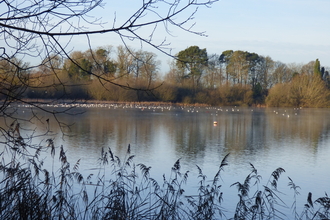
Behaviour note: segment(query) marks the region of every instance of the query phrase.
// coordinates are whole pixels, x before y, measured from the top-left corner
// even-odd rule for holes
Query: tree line
[[[85,51],[73,51],[68,58],[64,59],[56,54],[50,55],[42,61],[38,68],[28,68],[28,64],[13,58],[9,61],[4,59],[0,60],[1,94],[8,96],[12,93],[23,98],[38,99],[78,99],[112,101],[158,101],[189,104],[196,103],[202,103],[210,105],[242,105],[249,106],[253,105],[309,107],[328,107],[330,98],[329,92],[330,84],[329,70],[321,65],[318,59],[305,64],[286,64],[279,61],[274,61],[271,57],[245,51],[226,50],[219,54],[208,54],[206,48],[202,49],[197,46],[192,46],[180,51],[170,63],[170,70],[166,73],[160,73],[160,62],[154,53],[122,46],[115,47],[107,46]]]

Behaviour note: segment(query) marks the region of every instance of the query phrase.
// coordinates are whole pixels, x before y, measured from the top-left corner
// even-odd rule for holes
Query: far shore
[[[162,102],[144,102],[146,101],[141,102],[117,101],[113,101],[93,100],[63,100],[53,99],[55,100],[49,99],[24,99],[17,103],[22,104],[22,103],[29,104],[65,104],[63,103],[72,104],[109,104],[130,105],[136,105],[157,106],[185,106],[204,107],[208,107],[211,106],[206,104],[200,103],[196,103],[192,104],[182,103]]]
[[[73,100],[65,99],[61,100],[55,99],[23,99],[20,101],[16,103],[18,104],[47,105],[47,104],[51,105],[62,104],[111,104],[126,105],[159,106],[171,106],[192,107],[211,107],[213,106],[207,104],[201,103],[184,103],[164,102],[157,102],[153,101],[149,102],[143,101],[144,102],[139,102],[133,101],[135,102],[125,101],[115,101],[93,100]],[[259,104],[258,105],[254,104],[251,106],[242,106],[245,107],[250,107],[265,108],[268,106]]]

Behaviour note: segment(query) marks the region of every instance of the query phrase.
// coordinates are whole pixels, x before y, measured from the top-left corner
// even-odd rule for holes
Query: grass
[[[201,168],[197,165],[198,175],[196,182],[197,190],[193,195],[188,195],[185,190],[189,176],[189,171],[182,172],[180,163],[180,159],[175,162],[168,177],[164,173],[162,181],[157,181],[150,176],[150,167],[143,164],[134,164],[134,158],[128,145],[126,158],[120,158],[114,155],[110,149],[101,152],[97,171],[85,178],[79,171],[80,160],[71,166],[66,156],[63,146],[56,148],[52,140],[48,140],[45,146],[38,145],[34,146],[20,136],[18,131],[10,130],[7,134],[7,140],[1,153],[0,172],[0,219],[89,219],[161,219],[236,219],[286,219],[290,218],[283,213],[282,209],[291,209],[294,219],[330,219],[330,198],[326,195],[313,201],[311,192],[309,194],[302,212],[297,214],[297,198],[300,188],[289,178],[288,187],[293,191],[293,203],[289,208],[281,198],[281,193],[278,189],[278,184],[285,170],[281,167],[273,171],[265,185],[261,185],[261,177],[254,165],[250,164],[251,171],[242,182],[233,183],[230,187],[236,187],[238,192],[238,199],[235,210],[227,210],[222,207],[223,199],[223,181],[221,176],[228,163],[229,154],[224,157],[213,177],[208,179]],[[60,165],[59,169],[52,168],[48,170],[44,167],[45,161],[41,158],[41,153],[50,154],[53,165],[58,158]]]

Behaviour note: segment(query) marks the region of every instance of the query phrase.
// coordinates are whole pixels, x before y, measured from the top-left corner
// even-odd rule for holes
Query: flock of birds
[[[220,112],[238,112],[241,110],[235,106],[236,107],[221,108],[223,107],[208,107],[190,106],[186,105],[186,106],[175,105],[159,104],[152,104],[146,105],[148,104],[130,103],[58,103],[56,104],[38,104],[39,107],[46,108],[44,107],[51,108],[97,108],[120,109],[140,109],[141,111],[152,110],[150,111],[178,110],[185,111],[189,113],[197,113],[204,110],[204,112],[209,112],[216,115]],[[23,104],[17,106],[22,107],[30,108],[35,106],[27,104]]]
[[[189,113],[195,113],[202,112],[211,114],[213,116],[217,116],[222,112],[240,112],[241,110],[237,106],[231,107],[209,107],[187,106],[160,104],[123,103],[58,103],[56,104],[40,104],[39,106],[43,108],[47,107],[52,108],[63,108],[67,109],[74,108],[97,108],[120,109],[137,109],[142,111],[146,111],[159,112],[176,110],[177,111],[181,111]],[[284,116],[288,118],[292,115],[298,115],[298,112],[303,108],[294,108],[289,110],[277,109],[273,110],[274,114]],[[19,105],[19,107],[33,107],[35,106],[29,105]],[[243,110],[254,111],[254,108],[247,108]],[[214,126],[218,124],[217,121],[213,121]]]

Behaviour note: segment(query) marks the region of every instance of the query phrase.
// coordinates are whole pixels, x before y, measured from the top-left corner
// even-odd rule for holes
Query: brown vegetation
[[[272,106],[279,107],[283,106],[306,107],[329,107],[330,95],[329,90],[328,90],[324,81],[319,77],[314,75],[310,76],[305,74],[295,76],[291,82],[276,85],[270,89],[269,94],[266,100],[267,105]]]
[[[264,105],[276,107],[290,106],[295,107],[330,107],[329,75],[325,68],[319,71],[319,62],[311,62],[305,65],[289,65],[272,61],[270,57],[265,57],[252,53],[237,51],[224,51],[221,56],[214,54],[208,57],[205,49],[202,50],[195,46],[182,51],[180,60],[172,63],[169,71],[162,77],[159,69],[160,63],[155,54],[145,51],[136,51],[132,49],[119,46],[116,50],[111,47],[101,47],[94,50],[72,52],[71,59],[62,60],[57,56],[51,56],[47,59],[36,69],[17,72],[16,66],[27,66],[14,60],[10,62],[2,60],[0,64],[0,74],[2,78],[2,94],[10,95],[10,91],[18,91],[20,98],[39,99],[76,99],[123,102],[164,102],[190,104],[198,103],[216,106],[222,105],[241,106]],[[19,89],[24,83],[24,91]]]

